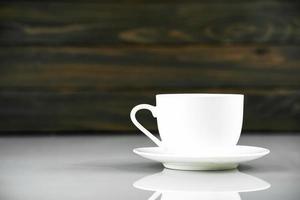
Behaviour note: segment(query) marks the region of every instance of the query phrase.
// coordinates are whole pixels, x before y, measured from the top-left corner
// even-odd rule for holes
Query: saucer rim
[[[206,158],[217,159],[221,157],[224,158],[228,158],[245,157],[251,157],[255,155],[258,156],[264,156],[270,153],[270,150],[266,148],[254,146],[244,145],[236,145],[236,147],[251,148],[255,148],[263,150],[260,152],[252,153],[246,152],[248,153],[240,153],[236,154],[232,153],[232,152],[228,154],[224,153],[220,155],[216,154],[217,153],[212,154],[208,155],[210,154],[204,155],[205,154],[199,155],[194,155],[196,154],[190,155],[179,154],[175,152],[171,153],[166,153],[161,150],[163,152],[146,152],[142,150],[147,149],[162,149],[162,147],[143,147],[135,148],[134,147],[133,152],[138,155],[144,154],[142,155],[157,156],[166,156],[174,158],[179,158],[177,157],[186,158]]]

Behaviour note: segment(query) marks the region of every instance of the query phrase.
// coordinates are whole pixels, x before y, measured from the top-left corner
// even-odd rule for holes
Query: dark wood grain
[[[0,126],[1,130],[19,131],[30,130],[44,130],[48,131],[75,130],[99,130],[120,131],[137,130],[130,121],[129,116],[129,112],[134,105],[141,103],[148,103],[155,104],[155,100],[154,95],[158,90],[136,93],[138,92],[101,92],[93,91],[72,92],[30,91],[6,91],[2,90],[0,93]],[[247,94],[246,98],[244,120],[244,130],[266,130],[270,131],[275,130],[280,130],[299,131],[300,109],[300,91],[275,90],[271,91],[268,90],[252,91],[245,89],[225,90],[227,89],[205,89],[201,89],[187,90],[191,92],[243,92]],[[155,120],[152,118],[150,113],[142,112],[137,116],[147,128],[156,130]],[[163,90],[167,92],[174,92],[174,90]]]
[[[87,48],[51,47],[18,47],[0,48],[0,130],[109,130],[118,131],[135,130],[128,118],[130,110],[134,105],[141,103],[155,103],[155,93],[204,92],[246,93],[244,130],[300,130],[300,80],[299,75],[300,69],[299,46],[263,46],[259,45],[237,46],[212,46],[194,45],[189,46],[168,47],[162,46],[126,46]],[[149,113],[143,113],[139,115],[148,128],[155,129],[155,122]]]
[[[90,130],[121,131],[136,130],[131,124],[128,116],[131,108],[138,103],[155,103],[155,94],[160,93],[198,92],[227,93],[241,93],[246,94],[244,130],[253,130],[300,131],[300,109],[300,3],[295,0],[230,0],[226,1],[214,0],[161,1],[129,0],[73,0],[45,0],[41,1],[31,0],[8,0],[0,2],[0,131],[48,130]],[[143,123],[151,129],[155,129],[155,122],[149,113],[140,113]]]
[[[135,44],[237,44],[245,43],[282,44],[300,44],[300,3],[296,1],[265,1],[242,1],[234,3],[222,2],[217,1],[191,2],[185,4],[167,2],[157,3],[110,3],[98,1],[85,2],[80,0],[76,2],[44,1],[5,2],[0,4],[0,26],[1,30],[0,45],[78,45],[83,46],[126,43]]]
[[[142,4],[147,5],[155,3],[169,3],[174,4],[174,3],[178,4],[197,3],[202,3],[217,4],[224,3],[224,1],[222,0],[200,0],[202,1],[196,0],[184,0],[186,1],[178,0],[151,0],[153,1],[145,0],[42,0],[44,1],[36,0],[3,0],[0,2],[7,2],[5,3],[14,2],[34,2],[45,3],[51,2],[70,3],[98,3],[105,4],[109,3],[126,4]],[[297,0],[252,0],[251,3],[255,3],[259,2],[259,3],[263,2],[264,3],[272,3],[276,2],[281,3],[285,2],[292,3],[296,3],[299,1]],[[249,1],[247,0],[227,0],[226,3],[234,3],[238,4],[243,3],[249,3]]]
[[[0,88],[55,88],[59,90],[82,90],[86,88],[95,88],[104,91],[139,91],[147,89],[156,89],[171,88],[182,89],[211,87],[236,88],[258,88],[263,87],[278,88],[282,87],[299,89],[300,83],[299,75],[300,69],[300,61],[299,56],[300,50],[299,46],[287,46],[283,47],[277,46],[229,46],[217,47],[193,45],[182,47],[127,47],[123,46],[115,47],[89,48],[26,47],[0,48],[0,58],[2,65],[0,69]]]

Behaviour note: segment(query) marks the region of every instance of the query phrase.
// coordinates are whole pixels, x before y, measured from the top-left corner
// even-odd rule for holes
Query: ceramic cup
[[[145,104],[141,104],[134,107],[130,114],[131,119],[134,125],[139,129],[155,143],[160,147],[162,147],[171,152],[190,153],[209,150],[212,151],[222,151],[234,147],[237,143],[241,133],[243,118],[243,104],[244,96],[241,94],[160,94],[156,96],[156,106]],[[153,116],[157,118],[157,123],[161,141],[152,134],[138,122],[135,116],[137,111],[142,109],[150,110]]]

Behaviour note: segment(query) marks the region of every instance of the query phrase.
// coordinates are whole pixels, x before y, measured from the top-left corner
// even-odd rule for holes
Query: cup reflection
[[[161,196],[161,200],[177,200],[181,199],[190,200],[202,199],[211,200],[241,200],[239,192],[247,192],[264,190],[270,187],[270,184],[265,181],[253,176],[241,172],[236,170],[208,172],[202,171],[181,171],[165,169],[163,171],[155,174],[144,177],[134,183],[134,187],[144,190],[155,191],[155,193],[148,199],[151,200],[157,199]]]

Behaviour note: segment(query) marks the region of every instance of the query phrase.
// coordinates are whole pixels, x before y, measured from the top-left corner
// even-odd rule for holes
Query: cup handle
[[[145,128],[137,121],[136,116],[135,116],[138,111],[144,109],[151,111],[152,115],[156,118],[156,107],[148,104],[142,104],[135,106],[131,111],[130,116],[131,120],[136,127],[140,130],[147,136],[157,145],[160,147],[162,146],[162,142],[151,133]]]

